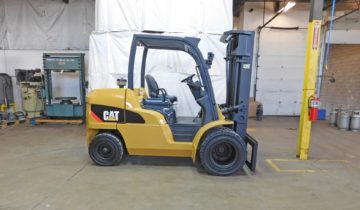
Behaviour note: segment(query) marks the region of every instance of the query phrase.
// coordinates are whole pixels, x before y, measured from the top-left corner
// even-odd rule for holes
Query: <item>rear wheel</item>
[[[206,171],[210,174],[223,176],[230,175],[236,172],[244,166],[247,155],[246,150],[245,143],[239,135],[232,130],[227,128],[216,128],[208,132],[208,133],[204,138],[201,145],[200,150],[200,160],[202,165]]]
[[[124,151],[123,143],[121,141],[118,137],[112,134],[108,133],[101,133],[97,135],[96,135],[92,141],[89,147],[89,154],[92,160],[98,165],[105,166],[118,165],[123,157]]]

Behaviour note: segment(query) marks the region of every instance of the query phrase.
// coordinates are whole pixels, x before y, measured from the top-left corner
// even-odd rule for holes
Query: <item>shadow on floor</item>
[[[192,166],[194,165],[191,159],[192,158],[172,157],[167,157],[147,156],[132,156],[126,155],[123,159],[121,163],[121,164],[140,165],[144,165],[163,166]]]
[[[123,160],[122,159],[121,165],[133,165],[154,166],[165,166],[184,167],[184,166],[196,168],[199,173],[203,174],[207,174],[205,170],[198,161],[195,163],[193,163],[191,158],[177,157],[169,157],[147,156],[132,156],[126,155]],[[243,176],[249,174],[243,168],[236,173],[231,176]]]

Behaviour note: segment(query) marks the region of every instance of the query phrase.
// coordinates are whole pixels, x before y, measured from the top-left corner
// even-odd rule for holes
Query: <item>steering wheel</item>
[[[192,78],[196,75],[194,74],[191,75],[182,80],[181,81],[181,82],[185,82],[192,81]]]

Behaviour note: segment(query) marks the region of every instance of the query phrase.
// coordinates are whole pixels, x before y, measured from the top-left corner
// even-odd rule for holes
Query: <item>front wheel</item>
[[[246,150],[245,143],[241,137],[236,133],[232,130],[227,128],[215,128],[207,133],[203,140],[201,144],[200,151],[200,160],[202,165],[206,171],[210,174],[214,175],[225,176],[230,175],[236,172],[244,166],[247,155]]]
[[[89,146],[89,154],[92,160],[98,165],[105,166],[118,165],[120,162],[123,156],[124,152],[124,147],[122,141],[116,136],[112,134],[108,133],[101,133],[97,135],[96,135],[92,141]]]

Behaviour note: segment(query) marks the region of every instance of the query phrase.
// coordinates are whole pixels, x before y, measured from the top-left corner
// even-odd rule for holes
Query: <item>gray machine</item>
[[[22,107],[26,114],[28,118],[32,118],[41,117],[43,113],[44,109],[43,97],[42,92],[43,94],[43,76],[40,69],[28,70],[19,69],[15,69],[16,80],[18,85],[20,85],[22,100]]]
[[[21,121],[25,120],[25,115],[24,113],[20,111],[16,111],[16,104],[14,100],[12,81],[12,79],[9,75],[2,73],[0,73],[0,122],[4,122],[9,123],[17,121],[15,120],[19,120]]]
[[[7,109],[12,108],[13,108],[15,112],[16,108],[13,92],[12,80],[10,76],[8,74],[0,73],[0,111],[5,112]]]
[[[85,115],[85,90],[86,86],[85,82],[84,53],[73,53],[61,54],[47,53],[43,55],[43,62],[45,81],[45,116],[49,118],[53,118],[72,119],[80,118],[84,119]],[[53,90],[53,79],[52,74],[57,71],[61,77],[61,73],[73,73],[79,77],[80,99],[72,95],[68,96],[54,97]]]

